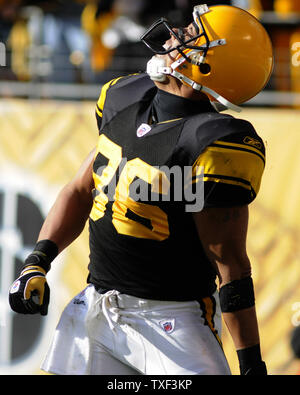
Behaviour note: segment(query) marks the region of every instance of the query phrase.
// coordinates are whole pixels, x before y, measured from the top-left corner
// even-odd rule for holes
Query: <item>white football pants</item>
[[[185,302],[160,301],[137,298],[114,291],[110,291],[102,295],[97,292],[93,285],[89,285],[69,303],[63,312],[55,332],[51,347],[42,366],[43,370],[56,374],[69,375],[180,375],[230,375],[230,370],[220,343],[221,325],[221,317],[217,293],[212,297],[205,298],[199,304],[197,301]]]

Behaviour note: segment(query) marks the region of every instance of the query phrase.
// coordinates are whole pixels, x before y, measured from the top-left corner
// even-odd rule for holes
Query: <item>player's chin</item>
[[[155,57],[166,60],[165,61],[165,66],[167,67],[171,67],[171,65],[175,62],[178,52],[176,51],[172,51],[171,53],[165,54],[156,54]]]

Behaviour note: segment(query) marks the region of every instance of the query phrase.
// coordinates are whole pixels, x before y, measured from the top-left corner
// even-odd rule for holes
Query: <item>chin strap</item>
[[[242,108],[230,102],[225,98],[220,95],[216,92],[204,86],[202,86],[202,91],[206,93],[215,98],[218,103],[225,107],[223,110],[228,109],[232,110],[238,113],[242,112]],[[223,108],[219,106],[220,107],[216,106],[221,110]]]
[[[228,109],[232,110],[236,112],[241,112],[242,108],[230,102],[225,98],[213,90],[196,82],[175,70],[174,68],[181,64],[186,59],[181,58],[172,64],[172,67],[165,67],[165,59],[155,56],[154,56],[147,62],[147,73],[152,80],[160,82],[165,82],[168,74],[176,78],[190,86],[194,89],[200,92],[201,91],[208,94],[214,98],[221,105],[215,104],[213,105],[218,111]]]

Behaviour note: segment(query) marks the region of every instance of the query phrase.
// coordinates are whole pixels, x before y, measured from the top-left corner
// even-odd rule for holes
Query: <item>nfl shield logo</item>
[[[169,319],[171,320],[166,320],[160,321],[160,324],[163,329],[166,333],[170,333],[173,332],[175,325],[175,319]]]
[[[140,137],[144,136],[146,134],[151,130],[151,126],[147,124],[143,123],[142,123],[137,130],[137,136]]]

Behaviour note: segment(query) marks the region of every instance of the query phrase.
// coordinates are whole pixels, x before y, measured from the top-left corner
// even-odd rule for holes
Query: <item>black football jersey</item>
[[[265,161],[264,144],[250,123],[225,114],[220,114],[208,106],[191,116],[177,117],[160,122],[153,122],[153,102],[158,90],[146,74],[139,74],[116,79],[103,86],[96,108],[96,113],[99,129],[99,138],[93,167],[94,189],[94,202],[89,219],[90,247],[89,281],[104,290],[113,289],[138,297],[162,300],[195,300],[212,294],[216,288],[216,274],[201,245],[193,219],[193,213],[207,207],[220,207],[247,204],[253,201],[258,192]]]

